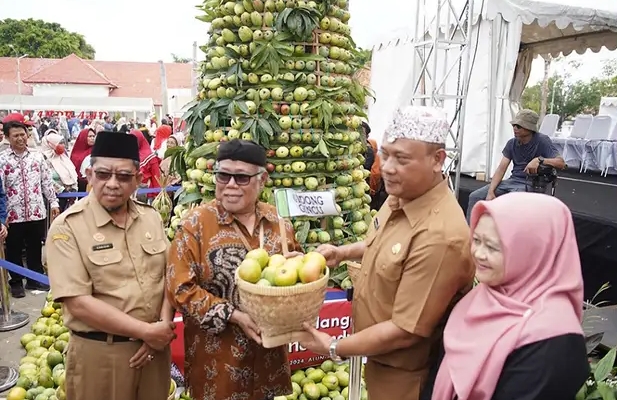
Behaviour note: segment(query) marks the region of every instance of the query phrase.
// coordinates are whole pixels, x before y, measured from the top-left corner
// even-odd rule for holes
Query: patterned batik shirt
[[[282,241],[275,207],[258,202],[253,235],[215,200],[190,211],[181,223],[171,247],[166,280],[168,295],[175,307],[183,314],[185,350],[185,375],[190,394],[195,400],[261,400],[292,393],[290,381],[290,369],[285,346],[267,350],[248,338],[240,327],[229,322],[231,315],[240,302],[235,283],[235,271],[248,252],[238,232],[233,226],[234,221],[252,248],[259,248],[259,226],[263,223],[264,247],[270,255],[282,253]],[[291,225],[286,223],[289,251],[300,251]]]
[[[45,203],[46,198],[51,208],[58,207],[58,202],[54,188],[52,175],[42,153],[35,151],[27,150],[19,155],[9,148],[0,154],[0,170],[2,174],[2,182],[4,186],[7,198],[7,224],[44,220],[47,216],[47,211]]]

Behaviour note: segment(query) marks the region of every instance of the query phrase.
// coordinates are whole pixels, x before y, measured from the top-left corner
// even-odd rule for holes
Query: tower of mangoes
[[[185,147],[172,151],[172,167],[183,176],[182,191],[172,217],[168,233],[171,237],[185,210],[192,205],[212,198],[214,190],[214,161],[218,143],[237,138],[256,141],[267,149],[269,179],[261,196],[261,200],[273,203],[275,187],[314,191],[334,189],[341,216],[316,220],[300,218],[293,221],[298,239],[308,251],[322,243],[346,244],[363,239],[370,221],[370,198],[366,181],[369,172],[363,169],[365,141],[361,134],[361,119],[368,90],[353,77],[360,65],[354,61],[358,52],[350,36],[348,0],[299,1],[295,0],[207,0],[198,8],[206,14],[197,18],[210,23],[209,42],[202,48],[207,58],[202,62],[198,97],[189,105],[185,116],[189,137]]]

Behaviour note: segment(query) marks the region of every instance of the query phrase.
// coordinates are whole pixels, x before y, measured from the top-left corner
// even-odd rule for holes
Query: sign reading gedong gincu
[[[334,191],[310,192],[298,191],[291,189],[277,189],[274,193],[277,212],[281,218],[287,218],[304,216],[305,217],[321,217],[339,215],[339,211],[337,210]]]

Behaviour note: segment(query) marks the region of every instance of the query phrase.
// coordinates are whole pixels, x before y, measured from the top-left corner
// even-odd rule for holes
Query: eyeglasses
[[[519,125],[517,124],[512,125],[513,127],[514,128],[519,129],[523,128]]]
[[[115,175],[116,180],[121,183],[129,183],[137,175],[128,173],[116,173],[105,171],[93,171],[97,179],[102,181],[106,181],[110,180]]]
[[[234,174],[225,172],[217,171],[215,174],[216,182],[222,184],[228,184],[231,180],[232,177],[236,184],[240,186],[245,186],[249,184],[252,178],[261,174],[260,172],[253,174]]]

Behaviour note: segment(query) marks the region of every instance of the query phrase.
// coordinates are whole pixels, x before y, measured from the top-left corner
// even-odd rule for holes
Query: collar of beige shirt
[[[109,213],[98,201],[94,195],[94,193],[90,193],[86,198],[87,204],[93,212],[96,226],[100,228],[113,221],[112,217]],[[140,210],[139,210],[135,203],[132,199],[128,199],[128,205],[129,217],[134,220],[144,213]]]
[[[448,181],[444,176],[444,180],[420,197],[410,201],[402,203],[400,198],[390,196],[387,201],[388,206],[392,212],[402,210],[406,216],[413,225],[420,213],[426,213],[427,209],[436,208],[441,199],[449,193],[451,192],[448,185]]]

